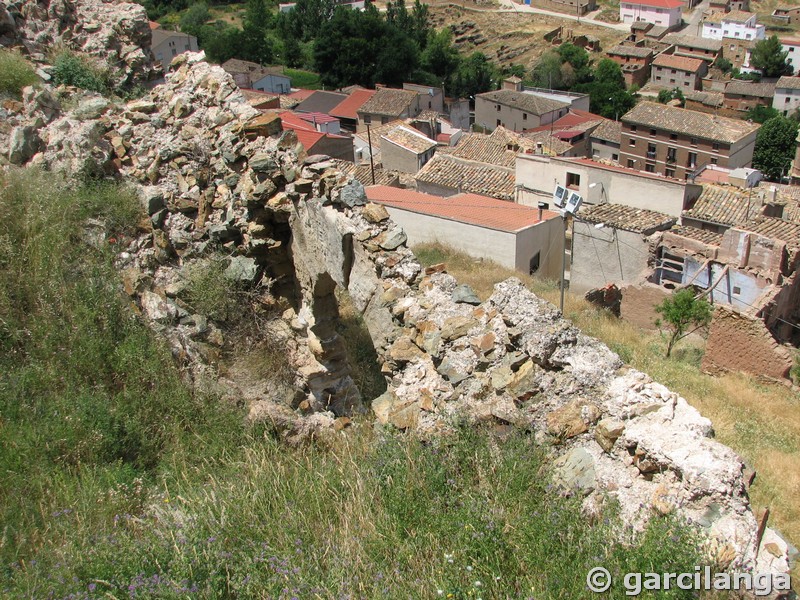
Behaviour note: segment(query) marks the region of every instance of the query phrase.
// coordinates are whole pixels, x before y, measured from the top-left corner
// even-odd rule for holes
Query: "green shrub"
[[[56,84],[68,85],[103,94],[108,94],[113,86],[112,76],[109,69],[98,66],[85,57],[69,51],[61,51],[54,60],[53,79]]]
[[[0,94],[6,94],[19,97],[23,88],[37,82],[38,78],[31,63],[18,53],[10,50],[0,49]]]
[[[219,322],[232,321],[240,312],[241,286],[224,275],[228,263],[224,257],[219,256],[205,260],[197,261],[187,266],[186,273],[186,285],[184,293],[187,302],[193,311]]]

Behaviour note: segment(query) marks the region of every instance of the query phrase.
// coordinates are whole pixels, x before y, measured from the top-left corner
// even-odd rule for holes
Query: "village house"
[[[702,37],[719,40],[726,38],[731,38],[743,40],[760,40],[766,38],[765,25],[757,23],[757,14],[738,10],[734,10],[728,13],[713,13],[705,18],[702,23]]]
[[[765,207],[770,200],[775,201],[776,193],[768,189],[743,188],[733,185],[705,184],[700,195],[694,204],[687,208],[682,215],[681,221],[684,225],[718,233],[722,233],[732,227],[742,225],[755,218],[764,214]]]
[[[353,134],[354,155],[356,164],[363,162],[381,163],[381,143],[383,135],[397,126],[407,124],[402,120],[396,119],[382,125],[371,126]]]
[[[356,132],[358,123],[358,110],[376,93],[375,90],[361,88],[353,91],[337,105],[330,109],[329,114],[339,119],[341,123],[342,128],[350,132]]]
[[[707,65],[705,61],[698,59],[661,53],[653,60],[651,70],[651,84],[669,89],[694,90],[702,88],[702,77],[707,73]]]
[[[150,21],[150,28],[152,37],[151,46],[151,51],[156,60],[161,63],[165,72],[168,71],[172,60],[179,54],[186,52],[198,52],[198,47],[197,38],[188,34],[169,30],[163,28],[157,23]]]
[[[342,160],[353,161],[353,143],[349,137],[322,132],[316,129],[313,124],[304,119],[300,114],[289,111],[282,111],[280,115],[283,130],[290,130],[294,131],[301,145],[305,148],[308,155],[321,154]]]
[[[793,114],[800,106],[800,77],[788,76],[784,76],[779,79],[775,85],[775,92],[772,103],[772,107],[779,111],[784,116],[788,116]]]
[[[433,157],[437,143],[411,127],[399,125],[381,136],[381,161],[384,168],[407,173],[416,173]]]
[[[419,97],[419,103],[420,111],[430,110],[442,115],[445,111],[445,100],[442,88],[417,84],[411,83],[403,83],[403,89],[407,91],[414,91]]]
[[[785,22],[787,24],[796,23],[800,17],[800,6],[792,6],[784,5],[776,7],[771,15],[773,19]]]
[[[684,108],[698,112],[712,113],[716,114],[723,105],[725,95],[721,92],[705,91],[693,90],[684,93],[685,103]]]
[[[709,68],[718,58],[722,57],[722,41],[679,33],[671,33],[663,37],[662,41],[669,44],[672,48],[667,51],[677,56],[703,60]]]
[[[758,124],[708,114],[652,102],[642,102],[621,117],[622,124],[620,155],[620,164],[652,173],[660,173],[667,177],[687,179],[701,166],[708,163],[730,168],[751,165]]]
[[[621,126],[621,122],[617,121],[606,120],[593,130],[590,135],[590,140],[591,158],[596,161],[607,160],[615,163],[619,163],[619,157]]]
[[[375,92],[361,107],[357,109],[358,119],[357,131],[366,130],[367,125],[376,125],[385,124],[393,120],[404,119],[418,115],[422,109],[420,105],[420,96],[416,91],[379,87]]]
[[[291,79],[283,73],[283,66],[265,67],[257,63],[238,59],[230,59],[221,65],[224,70],[232,76],[238,87],[276,94],[287,94],[291,92]]]
[[[508,201],[513,201],[515,196],[515,183],[514,168],[503,167],[467,160],[438,151],[433,157],[415,176],[417,189],[422,192],[447,197],[464,192],[468,192]]]
[[[793,75],[800,73],[800,39],[795,38],[781,37],[780,39],[783,51],[787,53],[787,62],[793,67]]]
[[[330,114],[330,111],[347,98],[347,95],[341,93],[317,90],[310,94],[297,105],[294,110],[298,112],[311,113],[317,113]]]
[[[504,89],[475,95],[475,124],[489,131],[499,126],[520,132],[526,129],[531,129],[548,124],[567,114],[571,103],[530,93]]]
[[[747,111],[759,106],[772,106],[776,88],[776,84],[767,82],[755,82],[739,80],[732,80],[726,84],[723,100],[723,106],[728,109],[742,111]]]
[[[557,212],[526,207],[489,197],[470,193],[462,193],[447,198],[411,190],[380,186],[366,187],[367,198],[372,202],[385,206],[393,220],[407,232],[409,245],[433,242],[441,242],[477,258],[490,260],[508,268],[553,279],[560,275],[563,223]]]
[[[579,212],[572,224],[572,244],[569,288],[574,292],[581,293],[613,283],[619,286],[628,283],[637,283],[643,280],[647,274],[650,255],[649,238],[654,232],[667,230],[675,224],[677,217],[658,212],[616,204],[605,203],[586,207]]]
[[[680,0],[621,0],[619,6],[619,18],[621,23],[633,23],[637,21],[643,21],[670,29],[674,28],[680,25],[682,21],[682,10],[684,3]]]
[[[551,157],[532,154],[518,154],[516,165],[516,198],[519,203],[535,207],[540,201],[552,201],[555,186],[560,185],[581,195],[586,205],[612,203],[664,213],[676,217],[700,195],[702,187],[686,181],[642,172],[637,170],[584,158]]]
[[[620,44],[609,49],[606,53],[609,58],[620,65],[622,70],[625,83],[627,87],[634,85],[641,87],[645,84],[650,75],[650,66],[652,62],[654,53],[652,49],[647,47],[627,44]]]

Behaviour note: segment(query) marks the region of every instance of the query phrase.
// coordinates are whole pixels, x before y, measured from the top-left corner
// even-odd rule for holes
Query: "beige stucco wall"
[[[507,128],[518,132],[548,124],[567,114],[567,107],[550,112],[540,116],[477,96],[475,100],[475,125],[492,130],[496,128],[498,119],[501,125]],[[498,105],[501,110],[496,110]]]
[[[419,243],[440,242],[466,253],[473,257],[491,260],[505,267],[520,270],[527,273],[530,258],[539,251],[542,262],[537,276],[557,279],[560,272],[560,257],[558,253],[561,245],[558,235],[561,223],[561,219],[553,219],[516,234],[477,226],[387,206],[390,215],[394,221],[404,229],[408,237],[408,244],[412,246]]]
[[[551,196],[556,184],[566,185],[567,173],[577,173],[580,177],[580,183],[575,189],[589,205],[607,202],[657,211],[673,216],[680,216],[685,203],[700,196],[701,186],[662,179],[637,175],[636,173],[605,169],[582,163],[573,162],[536,155],[519,155],[516,162],[516,181],[518,186],[524,186],[520,191],[517,199],[520,203],[536,207],[538,202]],[[598,183],[593,189],[588,186],[592,183]]]
[[[384,138],[381,141],[381,160],[384,168],[390,170],[397,170],[402,172],[415,174],[421,167],[419,155]]]
[[[570,272],[570,289],[577,293],[583,293],[591,289],[604,286],[608,283],[616,283],[620,288],[623,283],[639,283],[647,268],[648,246],[642,235],[637,233],[609,228],[595,229],[595,225],[573,221],[573,259]]]

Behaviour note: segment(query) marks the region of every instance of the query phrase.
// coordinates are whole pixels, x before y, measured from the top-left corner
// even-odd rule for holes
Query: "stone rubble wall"
[[[119,85],[130,85],[151,80],[158,73],[160,68],[150,52],[151,34],[145,9],[139,4],[117,0],[1,0],[0,5],[0,46],[21,46],[35,62],[46,62],[48,51],[62,47],[86,54],[113,69],[117,74],[115,83]]]
[[[350,415],[371,410],[376,422],[430,437],[446,434],[462,423],[525,430],[552,449],[555,481],[564,491],[582,496],[586,511],[597,511],[611,499],[618,502],[624,520],[640,529],[652,515],[678,513],[708,535],[709,549],[725,567],[787,571],[787,545],[769,531],[773,551],[756,554],[757,523],[749,505],[742,460],[729,448],[715,441],[710,421],[679,396],[640,372],[623,365],[616,354],[563,319],[559,311],[513,278],[498,284],[484,303],[439,266],[423,269],[406,244],[406,236],[382,207],[368,202],[361,184],[343,175],[326,156],[307,156],[292,132],[281,133],[275,123],[250,107],[226,72],[203,61],[202,53],[178,56],[167,82],[144,98],[117,107],[88,96],[70,112],[51,111],[47,89],[26,91],[24,108],[12,137],[40,139],[27,163],[69,171],[89,158],[135,185],[149,217],[142,234],[128,243],[118,260],[125,289],[157,332],[163,335],[198,385],[216,386],[227,396],[248,403],[253,419],[269,419],[292,442],[342,427]],[[225,341],[221,331],[207,316],[195,314],[180,296],[188,268],[215,253],[228,256],[227,275],[260,290],[263,303],[284,307],[268,332],[282,341],[296,374],[283,391],[214,370]],[[366,322],[388,389],[377,399],[362,399],[351,376],[343,344],[337,333],[336,289],[346,289]]]

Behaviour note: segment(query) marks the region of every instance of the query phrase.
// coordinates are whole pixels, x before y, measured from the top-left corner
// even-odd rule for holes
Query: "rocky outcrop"
[[[61,47],[84,53],[111,68],[115,75],[117,85],[129,85],[149,80],[158,70],[150,52],[151,36],[145,9],[139,4],[115,0],[3,0],[0,4],[0,46],[22,45],[35,62],[45,62],[47,53],[54,48]]]
[[[714,440],[711,424],[684,400],[644,374],[628,367],[606,346],[576,329],[555,307],[533,295],[517,278],[500,283],[484,303],[439,266],[423,269],[407,246],[405,234],[380,207],[368,203],[361,184],[342,175],[327,156],[308,156],[291,132],[269,137],[270,127],[245,101],[227,73],[204,62],[201,55],[181,55],[168,79],[142,100],[104,108],[99,118],[83,119],[75,111],[50,117],[37,132],[45,147],[30,161],[51,168],[71,169],[91,158],[135,184],[149,219],[143,234],[125,243],[118,260],[126,290],[155,329],[163,334],[198,385],[211,386],[235,400],[249,403],[252,417],[269,421],[292,442],[344,426],[349,415],[370,410],[378,423],[429,436],[445,435],[462,423],[527,430],[553,452],[554,480],[564,493],[580,494],[587,512],[598,512],[610,500],[616,500],[626,522],[641,528],[652,515],[675,512],[694,522],[709,538],[709,551],[728,567],[755,568],[757,524],[749,505],[741,458]],[[284,387],[262,385],[231,369],[221,376],[215,368],[226,340],[209,315],[197,314],[183,294],[189,272],[217,255],[225,256],[225,275],[250,289],[252,302],[275,315],[263,334],[278,340],[293,368],[293,380]],[[336,325],[338,317],[337,290],[346,290],[363,317],[388,387],[379,398],[360,398]],[[787,569],[786,556],[770,554],[769,570]],[[42,113],[36,94],[26,94],[25,110]]]

